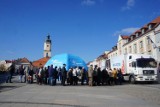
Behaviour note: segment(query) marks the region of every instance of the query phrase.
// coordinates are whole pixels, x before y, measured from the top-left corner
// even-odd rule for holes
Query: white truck
[[[124,77],[124,80],[129,81],[132,83],[143,81],[157,81],[157,64],[155,60],[151,55],[139,54],[124,54],[126,55],[121,55],[113,57],[108,60],[109,64],[108,63],[108,68],[115,69],[113,68],[120,69],[121,69],[121,71]]]

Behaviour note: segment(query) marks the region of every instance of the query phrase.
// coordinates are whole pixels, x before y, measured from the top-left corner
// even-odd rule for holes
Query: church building
[[[38,59],[40,60],[33,61],[32,65],[37,68],[39,68],[45,65],[45,64],[51,57],[51,49],[52,43],[50,37],[50,35],[48,35],[44,43],[43,57],[44,58]]]

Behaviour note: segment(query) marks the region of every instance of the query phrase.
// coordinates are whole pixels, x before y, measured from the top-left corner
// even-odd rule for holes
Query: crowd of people
[[[123,76],[121,72],[121,69],[116,69],[115,67],[112,71],[112,69],[105,69],[105,67],[102,71],[101,68],[95,65],[94,68],[91,64],[88,70],[88,76],[89,86],[92,86],[99,85],[97,86],[102,85],[115,85],[119,84],[122,85],[123,80]]]
[[[33,69],[33,67],[24,67],[22,64],[16,71],[13,63],[8,69],[6,79],[6,83],[12,83],[12,77],[14,73],[18,74],[19,76],[19,81],[22,83],[33,83],[36,79],[36,83],[42,85],[42,84],[51,85],[57,85],[57,80],[59,84],[60,82],[62,86],[68,85],[78,85],[79,82],[82,85],[96,86],[105,85],[115,85],[119,84],[121,85],[124,79],[122,74],[121,69],[116,69],[115,67],[112,71],[112,69],[105,69],[107,68],[102,69],[96,65],[95,66],[91,65],[89,67],[87,71],[84,67],[71,67],[67,72],[66,67],[66,66],[64,63],[62,68],[60,67],[55,66],[55,68],[53,65],[46,67],[41,67],[38,69]],[[157,69],[158,72],[160,72],[160,62],[159,65]]]
[[[88,71],[83,67],[71,67],[67,72],[66,67],[66,66],[64,63],[62,69],[61,67],[53,66],[53,65],[46,67],[40,67],[39,69],[33,70],[33,67],[26,67],[20,66],[18,70],[17,71],[18,76],[19,74],[19,79],[21,83],[24,82],[29,83],[33,83],[33,82],[36,78],[36,83],[42,85],[42,84],[49,85],[57,85],[57,80],[58,81],[59,81],[58,83],[62,83],[60,84],[64,86],[67,85],[79,85],[77,84],[93,86],[107,85],[111,85],[122,84],[123,80],[123,76],[121,72],[121,69],[116,69],[114,68],[113,70],[109,69],[105,69],[105,68],[101,70],[101,68],[96,65],[94,66],[90,65],[89,69],[88,67]],[[11,75],[12,77],[13,73],[12,71],[14,70],[13,64],[10,68]],[[11,78],[13,78],[9,76],[6,81],[7,82],[11,82]]]

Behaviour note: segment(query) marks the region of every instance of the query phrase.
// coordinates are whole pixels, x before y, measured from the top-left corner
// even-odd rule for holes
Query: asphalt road
[[[0,74],[0,84],[5,82],[6,80],[6,74]]]
[[[14,87],[10,87],[10,88],[6,90],[5,88],[1,89],[0,96],[0,107],[53,107],[160,107],[160,84],[141,84],[133,85],[129,84],[113,86],[97,86],[93,87],[85,86],[51,86],[32,84],[21,83],[13,82],[15,83],[10,83],[6,84],[6,83],[0,85],[1,87],[6,86],[16,86]]]

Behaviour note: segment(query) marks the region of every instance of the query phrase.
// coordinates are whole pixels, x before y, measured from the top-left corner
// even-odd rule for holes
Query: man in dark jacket
[[[65,86],[65,82],[67,74],[67,71],[65,67],[66,67],[66,64],[63,64],[63,67],[61,71],[62,73],[62,85]]]
[[[49,76],[49,84],[52,85],[53,85],[53,73],[54,71],[53,66],[52,64],[49,68],[48,72]]]
[[[58,74],[57,66],[55,66],[53,74],[54,84],[55,86],[57,84],[57,80]]]
[[[8,73],[6,74],[8,74],[7,77],[6,83],[8,83],[8,80],[11,84],[13,82],[11,81],[15,68],[13,64],[12,64],[9,69]]]
[[[97,72],[97,85],[99,86],[101,82],[101,71],[100,67],[98,67]]]
[[[23,81],[22,80],[24,73],[24,69],[22,64],[19,69],[20,80],[21,84]]]

